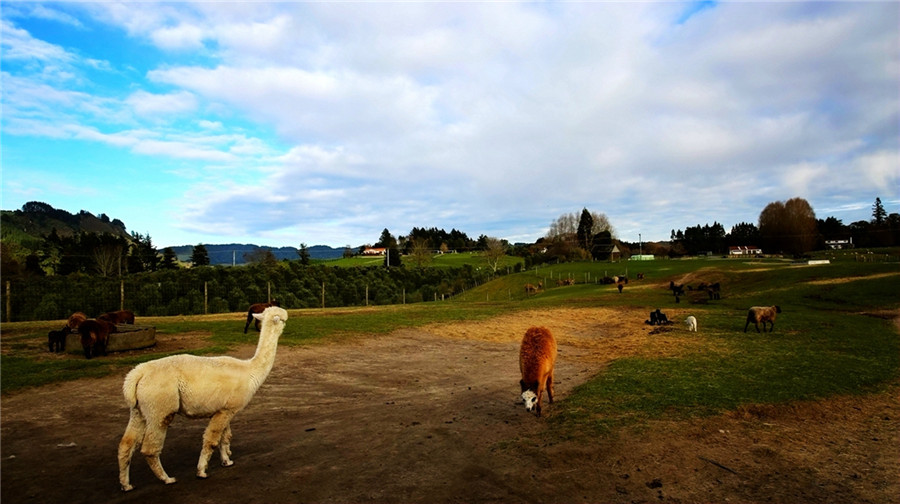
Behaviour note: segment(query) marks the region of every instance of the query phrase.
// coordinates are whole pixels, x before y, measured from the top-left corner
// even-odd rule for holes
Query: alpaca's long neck
[[[273,367],[277,349],[278,341],[283,329],[283,325],[279,324],[264,324],[261,331],[257,348],[255,354],[250,360],[253,371],[254,378],[261,384],[266,378]]]

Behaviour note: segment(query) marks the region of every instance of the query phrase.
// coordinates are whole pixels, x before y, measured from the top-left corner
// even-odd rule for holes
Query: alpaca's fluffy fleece
[[[247,361],[226,356],[214,357],[202,357],[190,355],[177,355],[151,361],[138,365],[126,376],[123,386],[124,397],[130,409],[130,420],[119,446],[118,454],[121,486],[125,492],[132,489],[129,476],[130,462],[135,450],[139,447],[154,474],[167,484],[176,482],[165,473],[159,458],[165,438],[167,427],[177,413],[192,418],[212,418],[203,436],[203,444],[197,468],[197,477],[207,478],[206,469],[213,450],[218,446],[224,467],[232,465],[230,443],[232,437],[230,423],[233,416],[244,408],[267,377],[273,367],[278,341],[288,317],[284,308],[270,307],[261,314],[262,327],[255,355]]]
[[[535,408],[537,416],[541,416],[541,401],[544,390],[547,391],[549,403],[553,403],[553,378],[555,362],[557,355],[557,344],[555,338],[548,328],[542,327],[531,327],[525,333],[520,348],[520,369],[522,377],[520,381],[523,401],[528,412]]]
[[[688,330],[691,332],[696,332],[698,328],[697,325],[697,321],[696,317],[692,316],[688,316],[685,320],[686,325],[688,326]]]
[[[744,331],[746,332],[750,323],[754,323],[758,333],[760,332],[759,325],[761,322],[763,326],[763,333],[766,329],[766,323],[770,323],[771,325],[769,332],[774,332],[774,324],[777,314],[782,312],[781,308],[776,305],[771,306],[756,306],[749,308]]]
[[[82,312],[75,312],[68,318],[65,329],[71,332],[76,332],[80,326],[83,321],[87,320],[87,316]]]

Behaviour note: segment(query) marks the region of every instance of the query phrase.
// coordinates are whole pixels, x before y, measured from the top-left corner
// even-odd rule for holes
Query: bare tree
[[[582,219],[580,214],[572,213],[563,214],[551,223],[546,237],[553,240],[568,240],[575,241],[577,236],[579,225]],[[605,214],[597,212],[588,212],[592,222],[591,229],[592,236],[602,232],[609,231],[614,239],[617,237],[614,229],[608,218]]]
[[[418,268],[429,263],[432,261],[432,252],[429,240],[422,238],[412,238],[409,240],[410,244],[409,255]]]
[[[616,233],[614,228],[605,214],[597,212],[591,212],[591,216],[593,220],[592,233],[595,235],[599,233],[608,231],[613,239],[616,239]]]
[[[105,244],[94,248],[93,254],[95,262],[95,266],[98,274],[103,277],[116,276],[120,271],[122,263],[123,246],[118,244]]]
[[[508,247],[507,242],[498,238],[493,237],[489,237],[485,240],[486,246],[483,255],[488,265],[492,270],[495,274],[499,266],[500,262],[505,255]]]

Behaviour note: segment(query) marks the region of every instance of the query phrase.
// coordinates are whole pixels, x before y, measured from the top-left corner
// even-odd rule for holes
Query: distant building
[[[759,255],[763,254],[762,249],[755,246],[733,246],[729,248],[729,255],[734,256],[746,256]]]
[[[386,254],[387,248],[382,248],[366,247],[362,253],[362,255],[367,256],[382,256]]]
[[[828,248],[833,250],[840,249],[845,249],[854,248],[852,238],[847,239],[835,240],[826,240],[825,243]]]
[[[632,255],[629,259],[629,260],[636,261],[642,261],[655,260],[655,255],[649,254],[635,254],[637,255]]]

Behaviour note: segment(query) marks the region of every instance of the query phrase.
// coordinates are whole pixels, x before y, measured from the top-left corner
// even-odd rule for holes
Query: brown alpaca
[[[77,332],[79,327],[81,323],[87,320],[87,316],[82,312],[74,312],[68,319],[66,325],[63,329],[68,331],[66,332]]]
[[[251,322],[254,322],[255,326],[258,331],[260,330],[260,324],[259,320],[254,318],[254,314],[262,314],[266,308],[274,306],[276,307],[280,307],[280,303],[276,300],[265,303],[257,303],[251,305],[248,311],[244,332],[246,334]]]
[[[761,322],[763,326],[763,332],[766,332],[766,323],[772,324],[768,332],[773,332],[776,315],[782,312],[781,308],[776,305],[773,306],[754,306],[749,309],[744,330],[746,333],[750,323],[754,323],[757,332],[760,332],[759,325]]]
[[[105,313],[97,317],[98,320],[103,320],[115,324],[129,324],[133,325],[135,322],[135,316],[133,312],[129,310],[119,310]]]
[[[527,411],[536,410],[537,417],[541,415],[541,401],[544,390],[546,390],[549,402],[553,403],[553,378],[555,362],[557,355],[557,343],[551,332],[546,327],[531,327],[526,332],[523,338],[520,349],[520,369],[522,377],[520,381],[523,401]]]
[[[81,323],[78,330],[81,335],[81,340],[85,356],[88,360],[93,356],[106,355],[106,347],[109,334],[116,331],[115,325],[103,320],[95,320],[87,320]]]

